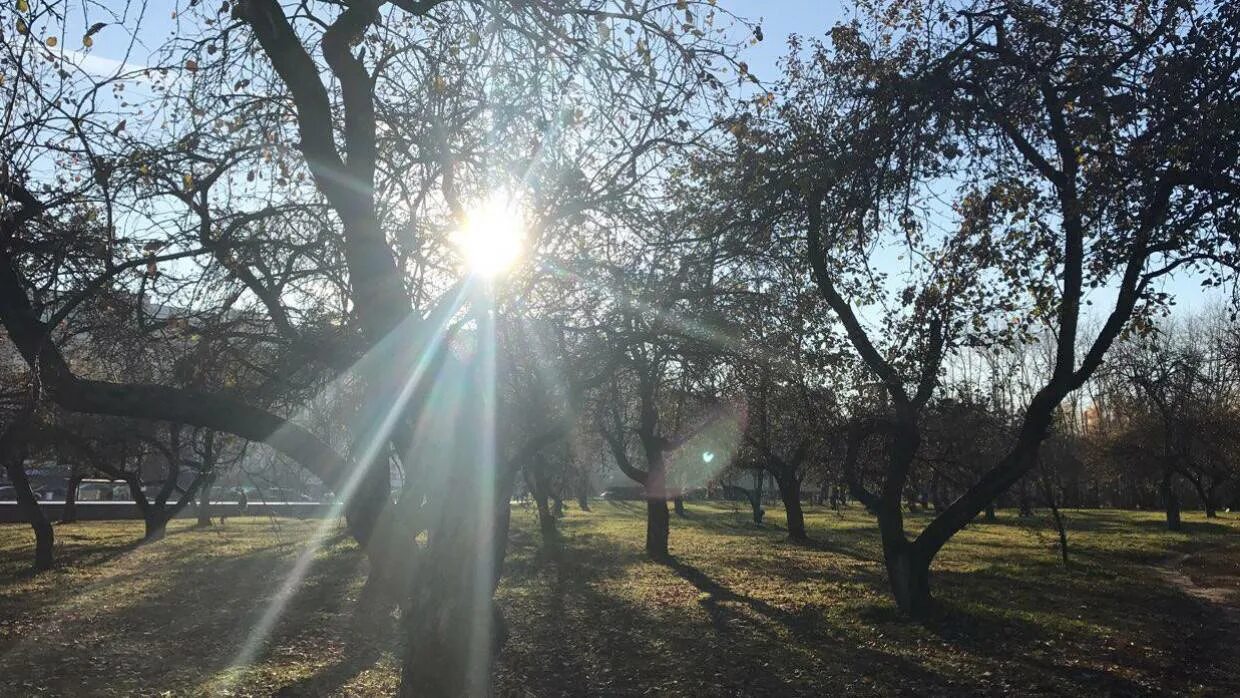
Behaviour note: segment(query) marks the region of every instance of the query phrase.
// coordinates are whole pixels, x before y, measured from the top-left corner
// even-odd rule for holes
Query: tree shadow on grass
[[[740,525],[738,513],[696,504],[693,519],[672,528],[672,545],[681,555],[657,566],[646,560],[637,543],[645,507],[640,503],[614,502],[604,510],[622,517],[599,527],[583,516],[568,519],[555,559],[540,558],[533,537],[513,552],[514,565],[505,582],[512,591],[501,599],[517,629],[504,652],[498,685],[519,695],[636,695],[651,692],[679,695],[984,694],[1002,693],[1149,695],[1160,689],[1189,692],[1194,685],[1184,678],[1157,679],[1193,647],[1167,648],[1184,639],[1175,626],[1184,606],[1169,605],[1165,620],[1151,621],[1144,609],[1163,607],[1167,590],[1151,589],[1148,574],[1111,554],[1065,574],[1051,558],[1029,557],[1030,546],[1011,547],[990,535],[975,539],[933,574],[945,614],[924,624],[904,620],[889,601],[865,602],[876,595],[886,598],[886,582],[877,555],[877,533],[864,526],[818,527],[820,540],[809,550],[783,542],[772,529]],[[1160,623],[1169,629],[1165,642],[1157,639]],[[1157,645],[1151,656],[1143,656],[1144,643]],[[1211,677],[1209,687],[1227,686],[1227,681]]]
[[[1203,684],[1216,689],[1229,684],[1227,678],[1210,672],[1218,657],[1184,642],[1186,624],[1205,612],[1195,599],[1181,596],[1141,575],[1123,569],[1097,570],[1079,569],[1069,573],[1047,564],[1045,573],[1016,576],[996,568],[969,572],[938,571],[934,577],[949,594],[936,599],[936,614],[921,624],[945,643],[969,655],[1022,667],[1020,674],[1049,682],[1043,690],[1113,695],[1150,695],[1158,693],[1195,692]],[[1164,632],[1151,636],[1150,628],[1162,628]],[[1234,687],[1238,678],[1231,675],[1230,685]],[[1146,676],[1146,684],[1132,677]],[[1153,643],[1153,651],[1141,643]]]
[[[672,559],[665,564],[701,592],[698,602],[710,618],[715,631],[721,637],[732,636],[734,643],[747,648],[744,655],[728,659],[747,663],[750,668],[766,667],[770,657],[803,655],[814,662],[846,667],[860,685],[871,685],[883,691],[905,691],[912,685],[921,693],[948,693],[958,689],[953,680],[912,661],[880,650],[857,646],[841,633],[834,630],[814,609],[806,608],[799,612],[786,610],[756,597],[728,587],[696,567],[678,559]],[[787,690],[791,676],[775,676]],[[807,690],[797,691],[796,695],[811,695]],[[744,609],[748,610],[758,617],[756,621]],[[831,681],[841,677],[819,677]],[[832,687],[828,684],[815,690]]]
[[[342,627],[352,608],[350,588],[358,578],[359,553],[350,547],[326,548],[317,556],[291,598],[274,598],[295,558],[288,542],[256,547],[240,552],[186,554],[187,548],[198,548],[199,540],[182,540],[179,546],[168,540],[138,550],[132,565],[83,582],[93,590],[89,603],[73,585],[47,592],[27,613],[39,613],[41,619],[24,637],[5,650],[6,669],[39,689],[62,695],[111,695],[144,692],[159,686],[190,686],[229,666],[249,638],[256,642],[256,664],[302,665],[291,673],[305,671],[305,663],[318,664],[328,648],[342,643]],[[264,611],[275,602],[285,604],[268,637],[251,635]],[[246,676],[242,676],[241,692],[268,693],[245,688]],[[168,660],[193,655],[194,662]],[[324,677],[325,683],[348,670]],[[216,542],[206,539],[200,543],[208,548]],[[213,538],[206,530],[196,535]],[[60,670],[71,665],[72,673]]]

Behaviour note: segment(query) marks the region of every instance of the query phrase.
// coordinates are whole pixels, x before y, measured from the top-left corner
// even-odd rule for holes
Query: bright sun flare
[[[525,232],[520,210],[514,197],[504,193],[497,193],[488,198],[483,204],[468,214],[465,222],[454,238],[471,273],[487,277],[497,276],[512,267],[521,254]]]

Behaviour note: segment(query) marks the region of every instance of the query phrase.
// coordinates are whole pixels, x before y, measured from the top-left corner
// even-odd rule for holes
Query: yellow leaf
[[[192,73],[197,71],[198,67],[198,64],[196,60],[191,58],[185,62],[185,68]]]
[[[27,0],[17,0],[16,7],[17,11],[20,12],[25,13],[29,11],[29,6]]]
[[[93,38],[88,35],[83,37],[83,41],[82,42],[85,47],[89,48],[93,46]]]
[[[183,174],[183,183],[185,188],[189,189],[193,187],[194,181],[193,175],[189,173]]]
[[[53,36],[49,36],[46,40],[46,45],[49,47],[54,47],[57,45],[58,41],[57,37]]]
[[[28,29],[26,23],[20,18],[18,18],[15,23],[15,29],[18,34],[25,35]]]

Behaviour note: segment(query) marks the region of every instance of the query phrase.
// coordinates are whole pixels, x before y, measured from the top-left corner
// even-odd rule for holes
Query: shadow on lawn
[[[135,547],[132,568],[77,584],[57,585],[38,593],[26,612],[52,615],[2,652],[7,669],[56,695],[108,695],[149,691],[152,687],[191,686],[229,667],[279,588],[300,547],[286,542],[212,554],[211,547],[227,544],[211,532],[186,530],[154,543]],[[360,552],[344,546],[325,549],[312,565],[257,654],[257,664],[304,664],[294,672],[305,672],[304,663],[320,663],[338,647],[359,648],[365,644],[352,639],[348,621],[354,605],[351,589],[358,577]],[[375,660],[377,655],[344,655],[339,661],[326,663],[304,682],[314,696],[339,693],[335,689]],[[102,554],[83,557],[87,564],[98,565],[127,551],[121,545]],[[251,678],[243,674],[239,690],[246,693],[269,693],[269,689],[252,690],[246,687]],[[388,632],[383,627],[366,628],[372,639]],[[193,655],[193,663],[169,660]],[[72,673],[59,668],[73,666]]]
[[[130,542],[117,542],[95,547],[81,546],[66,546],[61,543],[54,547],[53,570],[37,571],[27,564],[6,579],[0,576],[0,585],[10,580],[15,581],[34,578],[60,568],[72,568],[104,565],[147,544],[145,540],[138,539]]]
[[[528,538],[514,546],[508,583],[522,591],[503,600],[517,627],[500,663],[499,687],[514,690],[527,686],[535,695],[636,694],[660,692],[684,695],[818,695],[857,693],[952,695],[1002,692],[1137,695],[1191,689],[1193,672],[1216,688],[1235,681],[1211,675],[1206,664],[1224,659],[1201,648],[1210,637],[1181,627],[1204,611],[1200,603],[1150,579],[1147,566],[1134,564],[1113,550],[1066,572],[1056,562],[1027,557],[1028,546],[1005,547],[987,536],[966,544],[979,550],[970,569],[936,569],[932,575],[940,612],[924,624],[908,622],[886,601],[869,603],[844,596],[859,583],[886,599],[886,582],[877,559],[877,533],[862,527],[810,527],[816,541],[807,547],[784,543],[780,530],[754,527],[726,509],[698,506],[689,519],[673,519],[672,547],[686,552],[659,566],[646,560],[632,538],[645,516],[642,503],[612,502],[615,511],[633,516],[611,535],[600,533],[583,517],[565,519],[560,534],[544,543]],[[683,580],[697,593],[687,597],[672,580]],[[753,589],[743,580],[763,580]]]
[[[903,657],[858,645],[847,631],[836,627],[815,608],[789,610],[729,586],[685,560],[673,559],[662,565],[649,562],[633,546],[596,534],[577,534],[567,525],[554,557],[541,556],[539,544],[529,539],[514,545],[507,584],[522,590],[503,599],[514,630],[500,660],[497,682],[501,694],[525,690],[539,696],[630,695],[659,692],[681,695],[823,695],[851,689],[900,691],[912,685],[929,692],[951,693],[952,680]],[[656,597],[638,602],[627,592],[616,593],[613,585],[633,579],[635,575],[648,585],[632,592]],[[678,578],[697,591],[696,598],[677,591],[674,602],[659,604],[658,595],[675,587]]]

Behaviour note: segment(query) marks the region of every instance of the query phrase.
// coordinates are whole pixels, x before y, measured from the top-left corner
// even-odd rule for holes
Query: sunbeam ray
[[[454,312],[440,312],[438,321],[429,326],[420,318],[409,318],[355,365],[355,373],[374,373],[366,369],[385,368],[397,376],[403,367],[408,372],[398,383],[392,402],[381,411],[382,416],[375,425],[361,425],[360,432],[365,435],[354,462],[364,466],[354,468],[339,489],[328,515],[323,518],[247,636],[226,672],[226,680],[235,680],[244,668],[250,665],[262,648],[305,577],[323,544],[330,535],[337,519],[343,515],[349,501],[356,492],[366,473],[365,465],[380,457],[387,445],[393,429],[402,416],[414,392],[423,381],[435,378],[428,375],[428,369],[447,334],[446,330]],[[463,286],[451,292],[455,296],[449,300],[449,309],[459,309],[468,294],[468,286]],[[407,355],[416,351],[416,358],[406,366],[386,366],[386,357]]]

